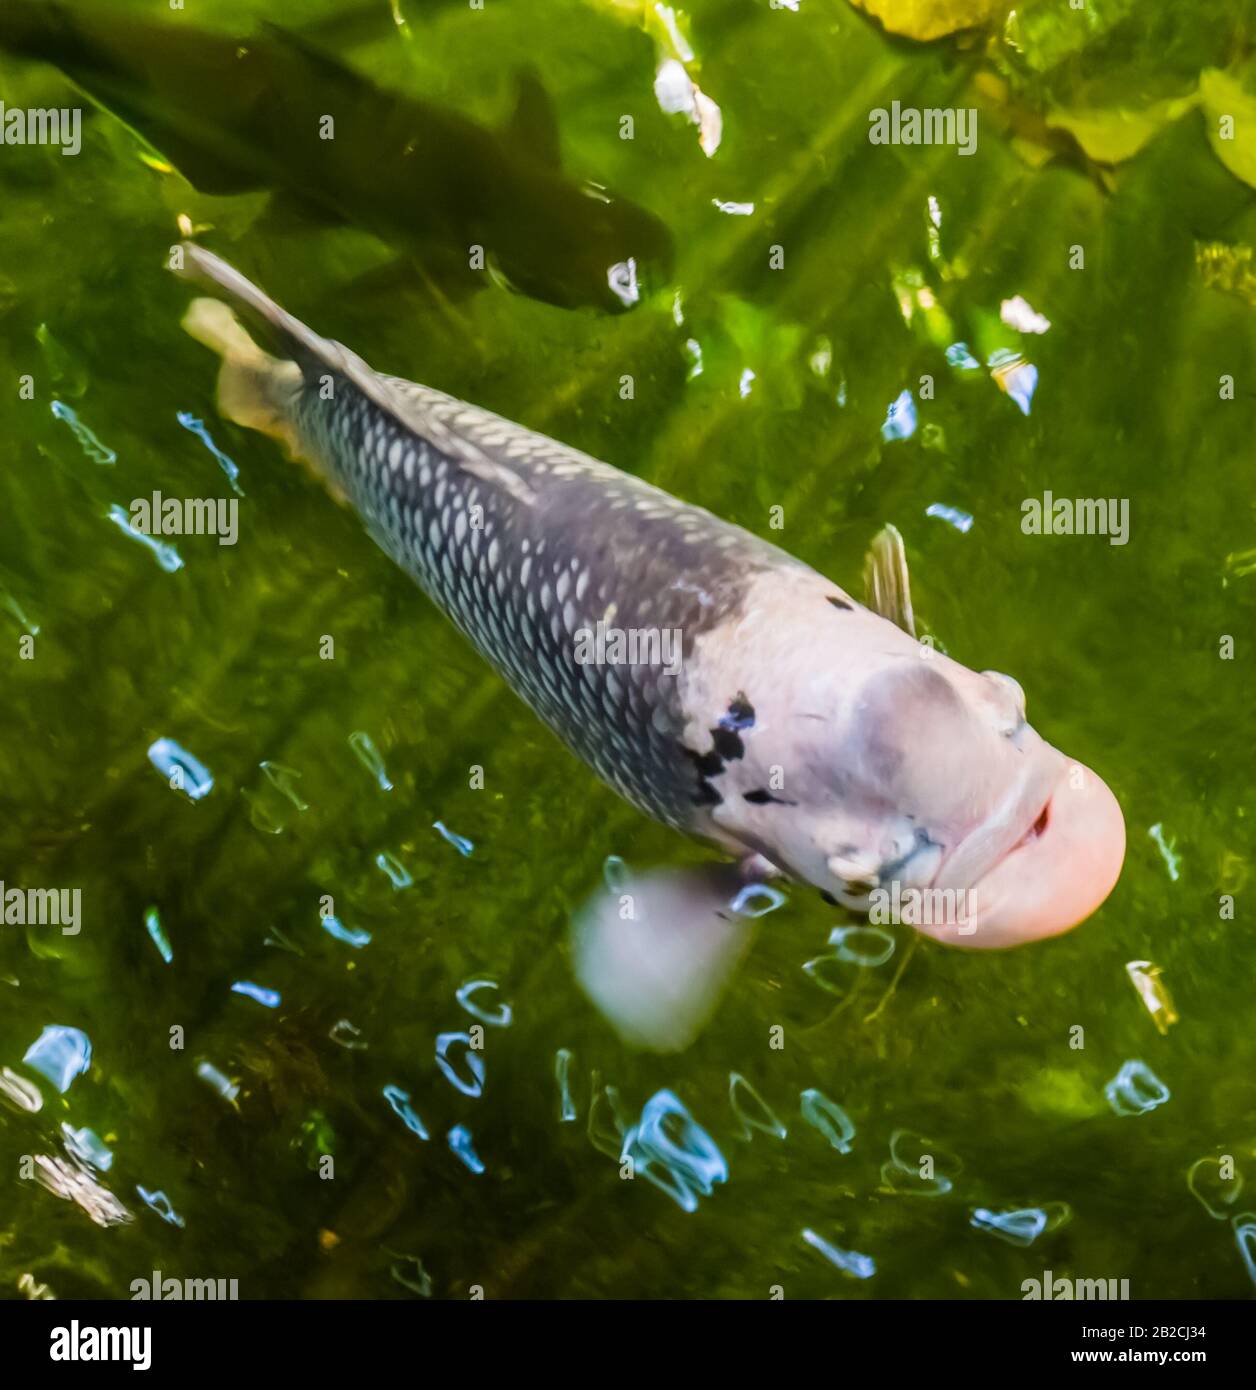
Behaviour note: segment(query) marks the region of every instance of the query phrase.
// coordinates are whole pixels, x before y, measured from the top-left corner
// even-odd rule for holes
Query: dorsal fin
[[[903,540],[897,528],[887,523],[874,537],[865,556],[864,573],[865,606],[894,623],[912,637],[917,637],[911,599],[909,573]]]
[[[504,132],[529,158],[554,170],[561,169],[561,147],[557,115],[548,92],[535,71],[529,68],[521,71],[516,78],[517,91],[515,108]]]

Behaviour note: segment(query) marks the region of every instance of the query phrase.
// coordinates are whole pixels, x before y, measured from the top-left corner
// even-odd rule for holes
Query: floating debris
[[[330,1039],[348,1050],[365,1050],[370,1044],[358,1040],[362,1037],[362,1031],[355,1026],[347,1019],[341,1019],[336,1022],[329,1032]]]
[[[472,1040],[469,1034],[457,1032],[439,1034],[436,1039],[436,1061],[439,1068],[454,1087],[465,1095],[476,1099],[482,1094],[485,1071],[484,1059],[472,1046]],[[468,1082],[459,1076],[447,1054],[456,1043],[465,1047],[466,1065],[472,1077]]]
[[[682,114],[698,129],[700,146],[707,157],[712,157],[719,147],[722,137],[722,114],[718,105],[699,88],[686,71],[685,64],[693,61],[693,53],[683,41],[676,42],[678,35],[672,25],[673,50],[678,56],[663,58],[656,71],[654,91],[661,110],[667,114]],[[656,14],[671,9],[660,5],[653,7]],[[664,45],[660,44],[660,52],[664,51]]]
[[[892,934],[882,928],[870,926],[835,927],[830,933],[829,942],[835,949],[833,954],[839,960],[867,968],[876,968],[888,962],[895,952],[896,942]]]
[[[865,1279],[872,1277],[876,1271],[875,1261],[870,1256],[857,1252],[844,1250],[835,1246],[810,1229],[803,1229],[802,1238],[840,1270],[854,1278]]]
[[[762,917],[779,908],[787,901],[786,895],[771,885],[760,883],[751,883],[742,887],[729,905],[731,911],[741,916],[753,918]]]
[[[392,883],[395,890],[401,891],[411,886],[414,881],[412,877],[394,854],[384,851],[376,855],[375,864],[386,874]]]
[[[1000,317],[1003,323],[1024,334],[1045,334],[1051,327],[1050,321],[1034,310],[1022,296],[1018,295],[1010,299],[1002,300],[1000,307]]]
[[[146,910],[144,920],[146,929],[149,936],[155,945],[165,963],[170,964],[173,959],[173,952],[169,941],[160,921],[157,908],[151,907]]]
[[[102,466],[110,466],[116,464],[117,456],[115,451],[105,446],[87,426],[82,423],[74,410],[59,400],[52,400],[51,411],[56,418],[65,422],[74,434],[85,454],[95,463]]]
[[[888,408],[885,422],[881,425],[881,438],[885,443],[909,438],[914,434],[917,426],[917,410],[910,391],[904,390]]]
[[[573,1054],[568,1048],[559,1048],[555,1058],[555,1076],[559,1089],[559,1123],[575,1122],[578,1118],[578,1112],[570,1090],[570,1067],[573,1060]]]
[[[8,1066],[0,1067],[0,1098],[16,1110],[27,1113],[36,1113],[42,1108],[43,1102],[42,1094],[34,1083],[17,1075]]]
[[[174,547],[158,540],[133,525],[125,508],[118,504],[113,504],[107,515],[125,534],[151,551],[162,569],[168,573],[174,573],[183,567],[184,562]]]
[[[686,339],[685,348],[691,358],[691,362],[686,380],[693,380],[702,375],[704,368],[701,344],[693,337]]]
[[[963,370],[980,370],[981,364],[971,353],[966,342],[955,342],[947,348],[945,354],[948,364]]]
[[[250,998],[267,1008],[273,1009],[279,1007],[281,1000],[280,994],[275,990],[246,981],[236,981],[231,986],[231,992]]]
[[[835,1149],[844,1154],[851,1152],[851,1142],[856,1134],[856,1129],[846,1112],[817,1089],[809,1088],[801,1093],[800,1107],[803,1118],[823,1135]]]
[[[749,397],[756,374],[753,370],[747,367],[742,372],[739,381],[739,394],[742,399]]]
[[[712,205],[719,211],[727,215],[738,216],[748,216],[753,215],[756,205],[752,202],[744,202],[722,201],[718,199],[712,199]]]
[[[929,1197],[943,1196],[954,1188],[953,1178],[947,1175],[947,1170],[957,1176],[964,1166],[955,1155],[940,1150],[931,1140],[913,1132],[899,1129],[893,1132],[890,1141],[890,1160],[882,1166],[881,1175],[886,1187],[896,1194]]]
[[[150,1192],[138,1184],[135,1189],[147,1206],[155,1212],[164,1220],[170,1224],[180,1228],[184,1227],[185,1221],[174,1209],[170,1200],[163,1191]]]
[[[836,997],[842,998],[849,993],[858,972],[848,961],[841,961],[835,954],[825,954],[804,962],[801,969],[817,986]]]
[[[513,1012],[510,1004],[502,1003],[494,1010],[486,1010],[472,1001],[472,995],[486,989],[498,992],[499,987],[496,982],[490,979],[476,979],[467,982],[460,986],[455,995],[457,1001],[464,1010],[488,1026],[504,1028],[510,1026],[513,1018]]]
[[[1159,1032],[1164,1036],[1172,1025],[1180,1020],[1166,987],[1161,980],[1162,969],[1149,961],[1133,961],[1126,964],[1126,971]]]
[[[1148,834],[1156,844],[1164,860],[1171,881],[1177,882],[1180,875],[1181,858],[1176,852],[1176,839],[1166,836],[1162,822],[1158,823],[1149,828]]]
[[[67,1122],[63,1122],[61,1126],[63,1138],[67,1151],[81,1163],[97,1171],[106,1172],[112,1166],[113,1154],[96,1133],[89,1128],[75,1129]]]
[[[433,828],[464,857],[470,857],[474,849],[474,844],[468,839],[449,830],[441,821],[433,822]]]
[[[383,760],[369,735],[362,731],[355,731],[349,736],[348,743],[361,763],[370,773],[382,790],[389,791],[393,789],[393,783],[389,780]]]
[[[37,1282],[28,1270],[20,1276],[17,1282],[17,1289],[30,1301],[55,1301],[56,1297],[49,1285]]]
[[[404,1256],[390,1266],[390,1275],[400,1285],[424,1298],[430,1297],[433,1289],[432,1281],[418,1256]]]
[[[214,780],[207,768],[195,757],[170,739],[160,737],[147,750],[148,759],[166,779],[172,789],[182,791],[191,801],[199,801],[213,789]]]
[[[320,917],[320,926],[336,939],[345,943],[356,949],[364,947],[369,944],[372,938],[371,933],[362,929],[354,929],[345,927],[336,916],[328,914]]]
[[[100,1184],[90,1170],[74,1162],[68,1162],[58,1157],[40,1154],[34,1156],[34,1180],[55,1196],[75,1203],[97,1224],[105,1228],[131,1222],[134,1218],[125,1206],[107,1189]]]
[[[1164,1103],[1171,1097],[1170,1091],[1142,1061],[1132,1060],[1123,1065],[1115,1078],[1105,1086],[1105,1095],[1116,1114],[1123,1116],[1136,1116],[1146,1113]]]
[[[640,297],[640,290],[635,259],[630,257],[626,261],[613,264],[608,270],[607,275],[608,288],[625,307],[631,307],[637,303]]]
[[[1228,1161],[1230,1176],[1225,1176],[1225,1159],[1213,1157],[1205,1157],[1196,1161],[1187,1172],[1187,1187],[1214,1219],[1223,1220],[1230,1214],[1230,1209],[1236,1204],[1244,1186],[1244,1179],[1231,1157]]]
[[[261,762],[259,766],[271,784],[295,806],[298,811],[303,812],[309,810],[309,805],[301,798],[292,785],[292,779],[301,777],[301,772],[272,761],[267,760]]]
[[[671,1090],[659,1090],[645,1105],[640,1122],[624,1135],[620,1158],[631,1158],[635,1170],[669,1195],[686,1211],[696,1211],[699,1195],[710,1195],[715,1184],[728,1182],[728,1164],[712,1140]],[[669,1121],[672,1132],[679,1132],[674,1140],[667,1131]]]
[[[244,493],[238,482],[239,470],[234,461],[217,447],[203,422],[186,411],[178,411],[176,417],[178,423],[184,428],[198,437],[222,468],[232,489],[238,496],[243,497]]]
[[[474,1150],[471,1133],[467,1127],[460,1124],[450,1130],[447,1137],[450,1149],[467,1166],[470,1171],[478,1175],[486,1171],[484,1164]]]
[[[970,1215],[970,1225],[1018,1247],[1028,1247],[1044,1232],[1058,1228],[1071,1218],[1071,1210],[1066,1203],[1052,1203],[1042,1207],[1007,1209],[996,1211],[982,1207],[975,1208]]]
[[[1003,348],[996,351],[989,359],[988,364],[995,383],[1019,408],[1026,417],[1030,414],[1032,399],[1037,387],[1039,375],[1036,366],[1025,361],[1020,354],[1010,349]]]
[[[963,534],[967,533],[972,527],[974,520],[972,515],[958,508],[939,503],[933,503],[928,506],[925,512],[926,516],[941,519]]]
[[[732,1110],[742,1125],[742,1138],[751,1139],[753,1130],[758,1130],[781,1140],[787,1137],[786,1128],[745,1077],[733,1071],[729,1078],[729,1099]],[[745,1104],[748,1100],[750,1109],[748,1114]]]
[[[28,1049],[23,1058],[23,1063],[38,1072],[51,1082],[60,1093],[64,1094],[77,1076],[84,1074],[91,1067],[92,1049],[87,1035],[77,1028],[59,1025],[49,1025],[44,1028],[40,1036]]]
[[[220,1095],[224,1100],[234,1105],[239,1093],[239,1085],[233,1082],[208,1061],[200,1061],[196,1067],[196,1075]]]
[[[403,1121],[409,1129],[425,1142],[430,1137],[421,1119],[410,1105],[410,1094],[391,1084],[384,1087],[383,1094],[393,1110]]]

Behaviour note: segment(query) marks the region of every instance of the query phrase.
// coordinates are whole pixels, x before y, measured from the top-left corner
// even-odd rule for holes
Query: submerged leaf
[[[878,19],[889,32],[924,41],[935,39],[963,29],[978,27],[1004,8],[1002,0],[850,0],[855,7]]]
[[[1200,76],[1200,97],[1207,118],[1208,136],[1214,152],[1230,172],[1251,186],[1256,188],[1256,96],[1246,89],[1234,75],[1215,69],[1207,69]]]
[[[1092,160],[1105,164],[1116,164],[1132,158],[1166,125],[1180,118],[1198,102],[1197,93],[1181,97],[1163,100],[1138,110],[1119,108],[1105,110],[1055,110],[1047,116],[1048,126],[1069,131]]]

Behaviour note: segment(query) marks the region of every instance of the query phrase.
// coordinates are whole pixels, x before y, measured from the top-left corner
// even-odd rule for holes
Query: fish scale
[[[378,376],[432,432],[470,446],[522,483],[530,500],[505,485],[470,474],[458,458],[363,394],[348,375],[336,373],[330,394],[308,375],[294,412],[299,430],[360,514],[376,542],[414,579],[543,720],[614,789],[641,810],[680,830],[692,829],[694,808],[702,802],[701,781],[683,739],[685,720],[675,677],[652,665],[581,665],[575,661],[576,633],[611,618],[620,629],[679,629],[683,662],[692,656],[696,637],[737,610],[747,575],[771,564],[797,563],[752,535],[608,465],[444,393],[396,377]],[[472,524],[475,506],[483,508],[481,524]]]

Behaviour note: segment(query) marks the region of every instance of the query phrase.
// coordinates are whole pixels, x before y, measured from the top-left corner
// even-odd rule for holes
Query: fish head
[[[872,921],[902,921],[952,945],[999,948],[1056,935],[1080,923],[1101,905],[1116,883],[1124,857],[1125,825],[1116,797],[1096,774],[1047,743],[1026,720],[1024,694],[1016,680],[995,672],[976,673],[866,614],[877,626],[866,676],[852,683],[849,662],[841,673],[820,672],[782,685],[790,691],[782,704],[768,706],[763,751],[748,734],[744,761],[713,818],[743,844],[844,905],[869,912]],[[780,790],[747,798],[742,783],[761,783],[771,764],[779,770]]]
[[[648,209],[590,183],[577,183],[556,175],[538,178],[538,187],[521,188],[517,199],[502,207],[503,223],[500,234],[492,238],[492,266],[498,280],[513,290],[565,308],[589,308],[608,313],[626,313],[670,277],[674,256],[673,240],[665,224]]]

